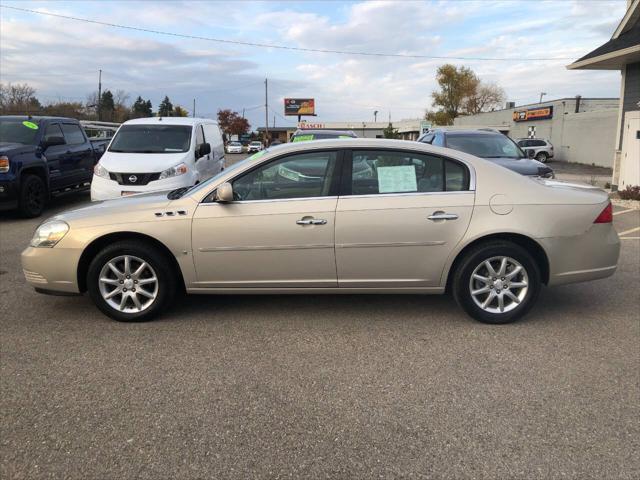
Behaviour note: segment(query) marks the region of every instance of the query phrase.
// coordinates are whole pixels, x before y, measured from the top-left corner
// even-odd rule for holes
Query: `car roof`
[[[301,134],[305,135],[310,134],[324,134],[345,135],[355,135],[354,131],[348,130],[335,130],[313,129],[299,129],[294,132],[294,135],[298,135]]]
[[[199,123],[218,124],[213,120],[205,118],[181,117],[147,117],[145,118],[141,118],[129,120],[123,123],[123,125],[149,125],[154,124],[177,125],[187,125],[191,126]]]
[[[68,117],[48,116],[39,116],[17,115],[2,115],[0,118],[4,119],[27,120],[43,121],[47,120],[51,120],[70,121],[78,122],[78,120],[73,118]]]
[[[436,128],[428,133],[434,133],[439,132],[443,133],[447,135],[496,135],[494,134],[504,135],[496,130],[488,128],[474,129],[456,129]]]

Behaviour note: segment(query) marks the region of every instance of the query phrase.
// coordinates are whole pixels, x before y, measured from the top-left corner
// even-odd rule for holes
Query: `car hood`
[[[537,175],[548,172],[553,170],[540,162],[535,160],[526,158],[518,159],[504,157],[500,158],[483,158],[486,160],[527,176]]]
[[[151,220],[156,210],[166,207],[170,201],[167,197],[168,191],[157,192],[138,194],[110,200],[92,202],[89,206],[68,210],[52,218],[62,220],[75,227],[87,227],[95,225],[142,222]]]
[[[160,172],[186,161],[192,153],[190,152],[168,153],[122,153],[106,151],[100,159],[100,164],[110,172],[125,173],[153,173]]]
[[[32,145],[26,145],[21,143],[11,142],[0,142],[0,154],[7,155],[13,153],[23,153],[27,151],[34,150],[36,147]]]

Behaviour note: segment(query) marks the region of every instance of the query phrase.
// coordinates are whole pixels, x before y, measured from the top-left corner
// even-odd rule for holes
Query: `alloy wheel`
[[[525,298],[529,289],[529,279],[526,270],[521,263],[510,257],[504,256],[496,256],[483,261],[474,270],[470,278],[469,287],[471,296],[476,305],[486,312],[497,314],[508,312],[518,307]]]
[[[100,293],[107,304],[112,308],[120,312],[129,313],[139,313],[150,307],[154,302],[158,294],[159,284],[156,273],[149,263],[138,257],[130,255],[123,255],[111,259],[102,267],[98,280]]]

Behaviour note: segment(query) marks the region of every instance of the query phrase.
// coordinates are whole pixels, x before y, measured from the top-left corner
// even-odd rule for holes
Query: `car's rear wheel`
[[[540,270],[533,257],[522,246],[506,241],[494,241],[479,245],[467,253],[457,265],[452,284],[454,296],[457,302],[470,316],[484,323],[499,324],[510,323],[522,317],[533,307],[540,290]]]
[[[30,218],[36,217],[41,215],[45,206],[47,198],[47,191],[45,183],[39,175],[28,174],[23,177],[20,187],[19,209],[23,216]]]
[[[108,246],[98,253],[89,266],[87,277],[87,284],[89,293],[96,306],[105,314],[118,321],[134,322],[151,320],[169,306],[175,294],[176,288],[175,275],[166,256],[152,245],[137,241],[121,241]]]
[[[536,156],[535,158],[542,163],[546,163],[548,160],[548,155],[544,152],[539,152]]]

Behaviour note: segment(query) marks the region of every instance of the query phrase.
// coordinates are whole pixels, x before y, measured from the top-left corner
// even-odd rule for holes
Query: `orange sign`
[[[524,121],[536,120],[551,119],[553,116],[553,106],[547,106],[549,107],[535,108],[525,110],[515,111],[513,113],[513,121],[517,122]]]

